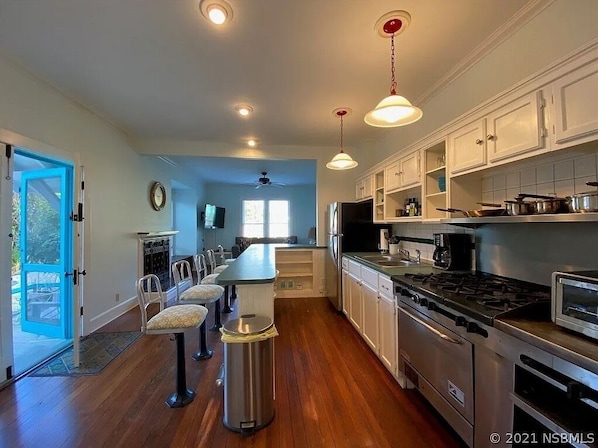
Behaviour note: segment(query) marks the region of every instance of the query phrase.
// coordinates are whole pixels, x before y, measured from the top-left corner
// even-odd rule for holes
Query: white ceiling
[[[235,13],[232,21],[219,29],[201,17],[197,0],[0,0],[0,51],[58,89],[132,135],[144,138],[168,138],[240,144],[252,136],[264,145],[336,146],[339,140],[339,121],[331,112],[338,107],[351,107],[354,113],[345,119],[345,145],[352,146],[379,137],[384,130],[368,127],[362,117],[388,94],[390,82],[390,43],[373,30],[376,20],[389,11],[400,9],[410,12],[413,21],[404,33],[396,37],[398,91],[425,111],[425,103],[452,74],[511,28],[507,27],[526,5],[536,5],[544,0],[228,0]],[[244,120],[234,114],[234,105],[249,102],[256,112]],[[263,169],[248,168],[256,177]]]

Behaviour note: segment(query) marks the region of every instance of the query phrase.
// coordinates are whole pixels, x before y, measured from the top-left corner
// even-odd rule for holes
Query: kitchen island
[[[267,316],[274,320],[274,287],[277,274],[276,265],[276,249],[317,249],[317,245],[277,244],[252,244],[236,258],[234,262],[228,265],[228,268],[218,275],[216,282],[222,286],[231,285],[236,285],[238,299],[237,303],[238,315],[253,314]]]
[[[250,314],[262,315],[274,319],[274,284],[276,276],[275,257],[275,248],[289,245],[281,244],[252,244],[243,252],[217,277],[217,283],[223,286],[230,285],[236,285],[237,293],[237,306],[239,316]]]

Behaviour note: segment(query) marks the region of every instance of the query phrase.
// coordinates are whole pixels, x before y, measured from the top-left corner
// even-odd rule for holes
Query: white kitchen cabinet
[[[348,268],[349,260],[347,257],[343,257],[342,260],[341,281],[342,295],[342,311],[345,316],[349,317],[350,313],[350,300],[349,277],[349,273]]]
[[[325,253],[323,249],[301,249],[297,248],[289,249],[282,249],[276,249],[276,267],[278,271],[276,287],[278,298],[292,298],[321,297],[325,295],[325,290],[324,286],[325,282],[324,259]]]
[[[348,314],[349,320],[359,333],[361,334],[362,330],[363,314],[363,310],[361,278],[361,265],[358,263],[351,260],[349,262],[348,288],[349,298]]]
[[[363,316],[362,333],[363,338],[373,351],[378,355],[378,292],[366,284],[362,283]]]
[[[499,108],[485,116],[470,123],[449,134],[448,139],[448,164],[451,175],[476,169],[486,168],[488,164],[500,162],[518,155],[545,148],[541,92],[534,91]]]
[[[425,176],[423,185],[424,191],[423,215],[425,220],[439,220],[447,217],[447,213],[436,209],[441,208],[445,209],[448,207],[447,198],[448,198],[447,189],[449,183],[447,179],[446,166],[446,144],[445,139],[429,147],[424,150],[424,168]]]
[[[479,167],[485,166],[487,161],[486,154],[486,123],[485,119],[479,119],[460,128],[448,135],[448,164],[451,174],[455,174],[460,172]]]
[[[373,222],[378,223],[385,222],[384,217],[385,186],[385,174],[384,170],[380,170],[374,174],[374,201]]]
[[[371,347],[374,352],[378,354],[378,293],[378,272],[364,266],[361,266],[361,288],[363,308],[362,335],[367,344]]]
[[[379,358],[391,373],[395,376],[397,375],[398,354],[397,345],[398,333],[395,302],[393,291],[393,285],[391,280],[388,276],[379,275],[379,300],[378,304],[379,348]]]
[[[385,191],[388,193],[398,189],[406,188],[421,182],[420,159],[420,151],[415,151],[391,163],[385,167]]]
[[[598,61],[594,61],[558,79],[552,83],[552,114],[554,122],[551,131],[554,149],[559,149],[581,143],[595,138],[598,133]]]
[[[372,176],[370,175],[357,181],[356,186],[356,200],[363,200],[371,198],[373,195],[372,180]]]
[[[487,120],[487,134],[486,139],[487,143],[488,159],[490,163],[506,159],[545,147],[544,137],[543,114],[543,104],[540,91],[536,91],[522,97],[488,115]]]

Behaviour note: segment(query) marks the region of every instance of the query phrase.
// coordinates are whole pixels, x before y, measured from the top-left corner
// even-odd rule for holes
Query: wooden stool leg
[[[225,284],[225,289],[224,296],[225,300],[224,301],[224,307],[222,311],[222,313],[231,313],[234,309],[230,306],[231,302],[231,298],[229,296],[229,286]]]
[[[182,407],[192,402],[196,394],[194,390],[187,388],[186,383],[185,358],[184,337],[184,333],[176,333],[175,336],[177,356],[176,367],[176,392],[169,397],[166,401],[167,405],[172,408],[177,408]]]
[[[217,331],[222,327],[220,312],[221,314],[220,298],[214,302],[215,306],[215,321],[214,325],[210,328],[210,331],[216,332]]]
[[[213,356],[213,351],[207,348],[206,325],[205,319],[200,327],[199,332],[199,337],[200,351],[193,354],[192,357],[195,361],[206,360]]]

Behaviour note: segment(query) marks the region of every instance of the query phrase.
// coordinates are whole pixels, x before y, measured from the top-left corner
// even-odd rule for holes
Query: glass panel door
[[[72,193],[66,187],[72,183],[66,178],[73,173],[67,168],[61,167],[37,171],[27,171],[22,173],[21,182],[21,230],[20,237],[21,259],[21,324],[24,331],[56,338],[71,338],[72,300],[72,232],[69,217],[72,202],[71,197]]]

